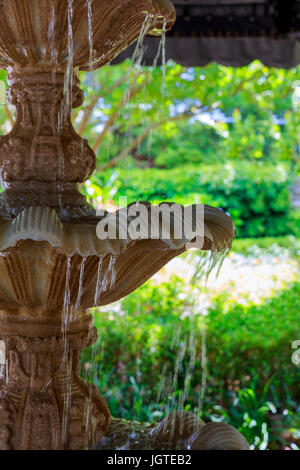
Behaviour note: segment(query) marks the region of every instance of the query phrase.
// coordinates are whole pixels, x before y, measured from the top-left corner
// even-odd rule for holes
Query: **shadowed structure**
[[[176,10],[177,19],[174,26],[168,35],[168,40],[166,46],[166,59],[172,59],[181,64],[188,67],[206,65],[211,62],[216,62],[223,65],[240,67],[249,64],[254,60],[258,59],[267,66],[289,68],[293,67],[300,63],[300,0],[173,0]],[[144,59],[144,65],[152,65],[159,42],[154,38],[146,38],[145,42],[146,48]],[[132,47],[119,55],[115,62],[121,61],[132,55]]]

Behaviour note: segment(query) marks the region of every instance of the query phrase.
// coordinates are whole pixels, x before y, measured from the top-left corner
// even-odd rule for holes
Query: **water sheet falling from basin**
[[[162,80],[161,91],[162,97],[164,97],[165,91],[165,87],[166,67],[166,20],[164,20],[163,25],[163,29],[161,39],[162,62]]]
[[[87,258],[85,257],[83,257],[80,268],[79,284],[78,293],[77,299],[74,308],[74,312],[76,315],[76,312],[80,309],[81,305],[81,301],[83,293],[83,285],[85,270],[85,266]]]
[[[94,0],[85,0],[87,1],[88,19],[88,32],[89,52],[89,70],[91,74],[93,67],[94,55],[94,51],[93,46],[94,48],[93,39],[93,20],[92,5],[92,1]]]
[[[65,92],[65,111],[66,115],[71,111],[72,107],[72,100],[73,78],[74,51],[73,32],[73,28],[72,24],[73,18],[73,0],[68,0],[68,48],[67,63],[65,77],[64,94]]]
[[[58,61],[58,52],[56,46],[56,37],[55,12],[55,8],[54,3],[51,8],[51,14],[48,31],[48,40],[50,45],[51,55],[51,59],[52,75],[53,83],[55,83],[56,76],[56,72]]]
[[[63,352],[63,356],[65,361],[67,361],[68,353],[68,342],[67,337],[68,329],[70,324],[71,316],[71,301],[70,292],[71,270],[71,265],[72,257],[67,257],[67,263],[65,277],[66,280],[65,283],[64,301],[63,306],[62,324],[62,328],[63,346],[64,344]]]
[[[98,263],[97,275],[96,286],[94,302],[94,306],[95,306],[99,305],[102,286],[103,274],[102,270],[103,266],[103,257],[100,257]]]

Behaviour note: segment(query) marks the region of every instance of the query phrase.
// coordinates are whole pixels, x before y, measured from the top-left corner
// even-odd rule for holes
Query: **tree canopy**
[[[287,160],[299,164],[299,141],[300,107],[292,103],[300,68],[288,70],[267,68],[258,61],[241,68],[225,67],[215,64],[202,68],[185,68],[172,62],[166,63],[166,69],[136,66],[129,60],[117,66],[107,66],[95,72],[92,77],[87,74],[81,74],[87,98],[84,107],[75,113],[74,124],[79,133],[90,139],[97,154],[99,171],[118,165],[129,155],[136,157],[137,161],[148,160],[161,167],[167,167],[184,162],[190,157],[193,163],[208,163],[212,159],[250,159]]]

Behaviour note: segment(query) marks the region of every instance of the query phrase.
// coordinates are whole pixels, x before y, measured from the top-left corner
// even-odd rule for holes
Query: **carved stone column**
[[[46,336],[47,327],[41,327],[39,336],[24,336],[12,333],[14,329],[18,330],[12,322],[4,324],[1,319],[0,326],[0,341],[2,341],[2,359],[4,355],[7,363],[1,368],[0,383],[0,450],[19,449],[81,449],[90,448],[101,439],[110,421],[110,416],[108,408],[95,387],[84,382],[78,375],[78,359],[80,350],[94,342],[96,338],[95,329],[72,332],[72,324],[66,337],[67,343],[66,355],[63,335],[58,331],[56,335]],[[36,331],[37,327],[33,326],[32,331]],[[29,326],[27,321],[26,330]]]
[[[6,189],[0,203],[0,215],[10,218],[15,216],[26,207],[35,205],[51,207],[56,210],[62,220],[86,219],[95,215],[93,210],[78,191],[76,185],[85,181],[93,172],[95,168],[95,156],[87,141],[79,136],[75,131],[71,122],[71,111],[83,103],[83,93],[80,89],[78,78],[74,75],[71,86],[67,85],[68,92],[66,92],[65,73],[59,73],[54,76],[50,73],[23,71],[11,71],[8,78],[9,87],[8,96],[9,100],[16,110],[16,121],[12,130],[8,135],[0,137],[0,159],[1,177]],[[70,104],[66,103],[69,96]]]

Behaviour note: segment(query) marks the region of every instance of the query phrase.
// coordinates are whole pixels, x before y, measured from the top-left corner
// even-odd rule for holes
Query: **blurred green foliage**
[[[202,68],[185,68],[171,61],[166,64],[164,84],[164,92],[162,96],[162,69],[156,68],[135,66],[128,60],[117,66],[105,67],[93,73],[92,79],[88,74],[80,73],[87,99],[85,106],[76,113],[75,126],[88,138],[97,143],[96,148],[99,168],[104,163],[113,159],[127,147],[131,150],[126,155],[141,156],[147,160],[153,160],[155,165],[170,168],[186,162],[198,164],[204,162],[208,164],[211,160],[243,159],[271,161],[286,160],[293,161],[297,166],[299,158],[299,138],[297,130],[300,120],[300,111],[293,101],[294,88],[299,77],[299,68],[288,70],[268,68],[257,61],[245,67],[239,68],[225,67],[214,63]],[[144,138],[131,149],[129,144],[145,132]],[[89,122],[84,122],[87,115]],[[102,139],[97,144],[100,134]]]

